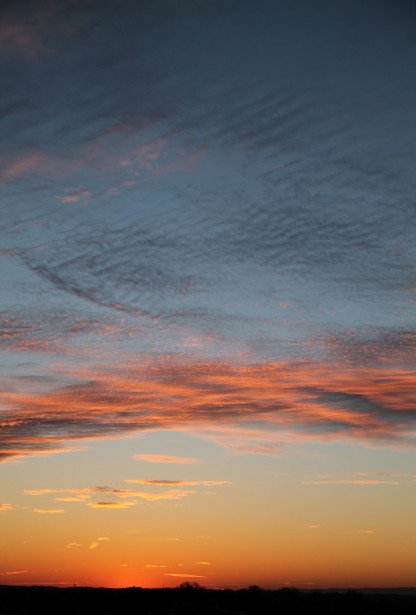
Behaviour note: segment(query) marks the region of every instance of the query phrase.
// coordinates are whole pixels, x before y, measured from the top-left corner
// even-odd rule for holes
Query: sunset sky
[[[207,587],[355,587],[416,586],[416,10],[413,2],[402,0],[57,0],[2,0],[0,11],[0,336],[0,583],[162,587],[193,580]]]

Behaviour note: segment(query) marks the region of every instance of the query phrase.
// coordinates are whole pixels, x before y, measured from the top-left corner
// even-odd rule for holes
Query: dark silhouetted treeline
[[[120,589],[77,587],[65,588],[34,586],[0,586],[0,614],[40,614],[79,615],[84,612],[92,614],[167,615],[298,615],[376,615],[381,614],[412,615],[416,614],[416,592],[411,590],[360,591],[303,591],[296,589],[265,590],[255,586],[239,590],[220,590],[206,589],[190,583],[185,583],[177,588],[146,589],[135,587]]]

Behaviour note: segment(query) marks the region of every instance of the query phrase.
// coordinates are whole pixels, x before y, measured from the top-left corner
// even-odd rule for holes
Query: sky
[[[160,587],[195,581],[206,587],[416,587],[416,384],[416,79],[416,9],[406,0],[259,0],[64,0],[2,1],[0,11],[0,340],[0,584],[33,584]]]

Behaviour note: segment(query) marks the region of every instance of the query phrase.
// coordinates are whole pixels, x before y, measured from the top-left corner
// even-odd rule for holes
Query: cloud
[[[42,514],[60,514],[66,512],[62,509],[49,509],[41,508],[37,508],[32,510],[34,511],[34,512]]]
[[[124,507],[132,505],[138,502],[124,502],[124,498],[135,498],[148,501],[173,500],[178,500],[187,497],[194,492],[187,490],[178,490],[170,489],[160,492],[150,492],[127,489],[114,488],[109,486],[95,486],[91,487],[64,489],[53,489],[47,488],[23,490],[24,495],[39,496],[50,495],[60,493],[69,493],[74,495],[53,498],[57,501],[62,501],[83,503],[91,507],[96,507],[105,506]],[[93,502],[89,501],[93,496],[99,494],[107,494],[122,499],[122,502]],[[107,540],[103,537],[98,540]]]
[[[146,484],[150,485],[171,486],[216,486],[221,485],[230,484],[229,481],[209,481],[204,480],[200,481],[190,480],[167,480],[145,479],[127,479],[123,482],[131,483]]]
[[[412,446],[416,427],[414,370],[401,367],[349,368],[336,369],[332,363],[305,361],[266,362],[253,364],[235,364],[224,361],[201,361],[189,362],[166,357],[163,364],[146,365],[138,360],[126,362],[121,370],[111,365],[67,374],[73,379],[83,377],[85,381],[30,395],[14,390],[3,392],[0,397],[3,406],[0,457],[4,461],[20,456],[50,454],[70,447],[70,440],[126,436],[137,431],[161,429],[179,429],[192,431],[243,452],[266,454],[281,454],[285,446],[310,441],[353,440],[373,445],[396,446]],[[152,463],[190,464],[202,461],[198,458],[158,454],[137,454],[134,459]]]
[[[192,457],[185,457],[168,455],[146,454],[136,454],[132,458],[152,463],[160,463],[183,464],[191,464],[198,463],[202,460]]]
[[[92,550],[98,547],[101,541],[107,541],[110,539],[107,537],[98,537],[97,540],[90,544],[89,549]],[[99,503],[102,505],[103,505],[103,503]],[[108,504],[107,502],[106,504]]]
[[[201,433],[244,454],[279,455],[293,443],[347,439],[372,445],[413,446],[415,433],[413,293],[414,285],[414,145],[407,130],[415,115],[396,95],[404,82],[414,91],[411,55],[391,32],[393,53],[382,71],[374,59],[385,46],[384,22],[394,9],[383,9],[369,44],[366,28],[357,32],[357,10],[332,12],[325,30],[317,18],[310,31],[321,43],[310,47],[306,63],[297,61],[302,29],[294,9],[285,9],[285,20],[276,19],[274,2],[248,20],[218,3],[209,19],[203,18],[209,3],[181,3],[162,11],[150,11],[147,3],[129,3],[109,20],[111,2],[89,3],[85,13],[79,3],[30,3],[18,10],[9,2],[1,9],[0,48],[18,64],[21,78],[16,82],[14,68],[2,72],[8,148],[2,163],[7,212],[1,223],[13,289],[10,314],[0,319],[1,345],[16,352],[94,356],[99,367],[79,370],[70,386],[53,383],[29,397],[23,382],[2,393],[2,433],[0,460],[72,450],[70,441],[125,436],[141,430],[184,429]],[[346,37],[336,48],[349,56],[351,74],[341,78],[331,65],[336,54],[321,54],[341,25]],[[104,337],[117,336],[128,348],[119,365],[106,364]],[[180,352],[185,346],[184,359],[149,357],[161,347]],[[150,351],[132,362],[133,332]],[[372,51],[364,68],[351,41]],[[194,361],[186,353],[190,346],[199,357],[225,357],[224,361]],[[360,12],[360,23],[371,23],[371,6]],[[25,283],[13,284],[16,269],[24,270]],[[36,314],[47,292],[51,307]],[[272,22],[278,27],[274,37],[264,36]],[[167,46],[165,23],[174,23]],[[33,303],[18,294],[29,288]],[[204,45],[215,34],[215,50]],[[87,38],[82,48],[77,43],[80,33]],[[255,56],[247,40],[257,40]],[[227,33],[231,26],[235,35],[232,46]],[[126,79],[120,66],[138,79]],[[184,50],[193,48],[192,62]],[[126,55],[126,40],[133,44]]]
[[[12,506],[9,504],[0,503],[0,511],[6,511],[12,509]]]
[[[16,159],[0,172],[0,184],[8,182],[17,179],[41,163],[45,158],[45,154],[41,152],[31,152]]]
[[[83,502],[91,496],[85,495],[81,495],[77,497],[72,496],[74,497],[69,496],[67,497],[61,497],[55,498],[54,497],[55,501],[70,502]]]
[[[29,572],[30,571],[24,570],[20,570],[18,571],[0,571],[0,575],[6,575],[4,576],[12,575],[16,575],[25,574]]]
[[[416,479],[416,473],[409,473],[387,472],[356,472],[355,474],[356,476],[380,479],[378,478],[389,479],[412,479],[410,480]]]
[[[88,190],[82,189],[77,189],[79,190],[72,191],[62,196],[57,197],[62,203],[69,204],[81,202],[87,202],[92,199],[92,194]]]
[[[360,530],[359,533],[362,534],[374,534],[374,530],[372,529],[368,529],[366,530]]]
[[[181,573],[164,573],[164,576],[178,577],[181,578],[205,578],[205,576],[204,575]]]
[[[97,488],[82,488],[78,489],[74,488],[67,489],[43,488],[38,489],[27,489],[22,492],[26,495],[40,496],[52,494],[63,493],[73,494],[76,496],[73,500],[71,496],[65,501],[75,501],[82,500],[86,498],[90,497],[90,493],[96,492]]]
[[[127,508],[136,504],[135,502],[131,502],[105,501],[102,501],[98,502],[94,502],[88,503],[88,506],[92,508],[105,509],[105,508],[110,509],[122,509]]]
[[[145,567],[148,568],[166,568],[166,565],[160,565],[150,564],[146,564]]]
[[[363,486],[384,485],[398,485],[401,483],[396,481],[378,480],[371,480],[349,479],[339,479],[335,480],[308,481],[303,482],[304,485],[323,485],[327,484],[340,485],[359,485]]]

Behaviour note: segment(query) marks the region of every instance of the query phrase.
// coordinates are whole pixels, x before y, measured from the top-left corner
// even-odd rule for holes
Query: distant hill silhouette
[[[404,588],[400,590],[312,590],[304,591],[294,588],[284,588],[277,590],[266,590],[254,585],[242,590],[217,590],[201,588],[198,584],[186,582],[176,588],[145,589],[137,587],[121,589],[78,587],[64,588],[37,586],[0,586],[0,615],[29,614],[47,615],[52,614],[66,615],[84,612],[96,614],[103,614],[174,615],[308,615],[414,615],[416,611],[416,588]]]

